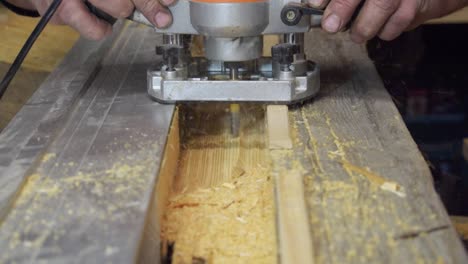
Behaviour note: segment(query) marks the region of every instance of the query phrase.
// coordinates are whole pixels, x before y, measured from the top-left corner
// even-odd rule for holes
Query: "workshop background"
[[[465,239],[465,246],[468,239],[468,119],[468,23],[468,8],[448,18],[425,25],[414,31],[406,33],[396,40],[391,42],[376,40],[370,41],[367,46],[370,56],[403,117],[410,131],[430,166],[433,174],[435,187],[459,231]],[[0,103],[0,131],[4,128],[16,113],[63,58],[79,36],[75,31],[65,26],[48,25],[37,41]],[[37,23],[37,19],[19,16],[0,6],[0,73],[2,78],[26,39]]]

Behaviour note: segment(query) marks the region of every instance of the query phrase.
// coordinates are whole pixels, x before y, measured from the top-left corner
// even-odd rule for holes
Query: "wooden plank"
[[[46,27],[38,39],[23,63],[23,67],[29,70],[50,72],[55,68],[78,39],[80,35],[70,27],[63,25],[51,25]],[[31,33],[38,22],[38,18],[25,17],[17,15],[2,6],[0,6],[0,62],[12,63],[27,38]]]
[[[280,42],[280,37],[277,35],[264,35],[263,38],[263,47],[262,56],[267,57],[271,57],[271,49],[272,47]]]
[[[309,103],[291,109],[292,134],[294,146],[284,157],[290,169],[300,171],[303,178],[310,226],[314,261],[330,263],[408,263],[423,262],[466,263],[467,256],[440,200],[433,187],[431,175],[427,165],[405,126],[389,95],[385,90],[377,73],[364,48],[350,42],[345,34],[332,36],[317,31],[307,34],[306,52],[310,59],[317,61],[321,68],[322,85],[320,94]],[[391,186],[381,187],[384,182],[389,182]]]
[[[182,125],[180,161],[163,221],[162,238],[174,244],[180,261],[213,261],[213,254],[221,262],[257,258],[265,262],[275,262],[278,252],[284,262],[303,261],[333,263],[399,263],[430,262],[465,263],[468,258],[432,185],[430,172],[363,48],[348,41],[345,35],[330,36],[317,31],[308,35],[306,51],[311,59],[318,61],[322,71],[322,90],[317,98],[290,110],[290,129],[294,149],[277,151],[280,158],[267,150],[265,139],[264,113],[261,106],[241,106],[241,129],[239,139],[230,137],[230,118],[226,106],[199,105],[182,115]],[[19,120],[11,124],[7,134],[2,134],[4,156],[0,156],[3,166],[15,165],[10,156],[24,158],[15,163],[34,170],[13,212],[5,218],[0,229],[0,248],[8,250],[7,254],[0,254],[0,260],[20,262],[42,260],[89,262],[130,262],[136,260],[147,245],[154,250],[157,246],[157,221],[162,213],[154,212],[148,217],[148,210],[158,204],[153,191],[160,160],[165,127],[156,124],[169,124],[171,116],[158,114],[167,107],[149,101],[144,90],[145,70],[152,61],[151,56],[155,39],[148,30],[132,27],[117,40],[100,71],[92,70],[82,73],[93,80],[88,88],[81,91],[85,96],[76,104],[76,93],[56,106],[43,98],[60,88],[36,92],[29,107],[22,114],[39,120],[28,134],[14,134],[12,128],[21,128]],[[278,211],[284,220],[279,222],[278,230],[290,230],[302,234],[282,237],[303,246],[303,251],[294,254],[290,244],[276,248],[272,175],[279,180]],[[297,226],[283,213],[292,212],[301,218]],[[142,236],[149,221],[155,225],[148,238]],[[38,113],[36,105],[45,105],[47,114]],[[67,101],[76,113],[64,119],[69,111]],[[297,200],[297,208],[283,208]],[[81,165],[70,164],[78,155]],[[52,139],[37,139],[50,134],[57,136]],[[13,176],[29,175],[25,169]],[[64,122],[64,128],[59,130],[56,122]],[[153,251],[149,258],[156,258],[158,253]],[[7,167],[9,172],[16,172],[15,167]],[[8,139],[12,138],[18,141],[15,146]],[[83,246],[78,255],[76,245]],[[27,164],[19,163],[29,156]],[[9,190],[7,181],[2,190]],[[109,160],[97,159],[105,155]],[[296,192],[286,189],[290,185]]]
[[[277,229],[279,240],[278,250],[280,258],[280,263],[284,264],[303,263],[314,263],[313,254],[313,246],[310,234],[306,204],[304,197],[304,193],[303,178],[300,172],[295,170],[272,172],[275,176],[277,217]],[[278,151],[272,151],[272,157],[274,162],[280,162],[285,157],[280,153],[274,153]]]
[[[26,58],[16,76],[12,81],[8,89],[0,102],[0,131],[8,124],[13,117],[21,108],[54,68],[55,68],[78,39],[78,33],[66,26],[48,25],[36,42],[30,53]],[[18,53],[20,49],[38,22],[37,18],[26,17],[17,15],[0,5],[0,76],[3,77]]]
[[[21,68],[10,84],[8,89],[0,102],[0,131],[2,131],[21,108],[27,101],[34,92],[41,84],[49,74],[49,72],[32,70],[25,68]],[[3,77],[3,74],[7,71],[11,64],[0,62],[0,76]]]

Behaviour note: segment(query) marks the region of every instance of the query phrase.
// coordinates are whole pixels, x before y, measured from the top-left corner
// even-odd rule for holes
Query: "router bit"
[[[240,128],[240,105],[238,104],[230,104],[231,128],[231,133],[234,137],[238,137],[239,136]]]

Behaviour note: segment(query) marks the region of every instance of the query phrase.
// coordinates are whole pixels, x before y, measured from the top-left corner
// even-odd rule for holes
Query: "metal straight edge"
[[[57,121],[55,129],[48,132],[48,144],[42,145],[35,162],[25,169],[25,177],[31,174],[37,179],[25,186],[10,214],[5,217],[0,228],[0,262],[33,262],[44,261],[48,263],[128,263],[138,259],[139,244],[145,231],[145,220],[150,208],[151,195],[156,181],[168,132],[175,106],[157,104],[146,95],[146,70],[154,61],[154,46],[159,40],[150,29],[131,25],[123,30],[119,37],[114,39],[104,60],[94,66],[99,68],[87,88],[81,91],[66,115]],[[28,120],[17,120],[22,124]]]
[[[79,39],[69,53],[60,64],[49,76],[1,133],[0,138],[0,220],[4,218],[17,192],[30,172],[31,167],[37,162],[43,152],[53,139],[52,135],[56,133],[60,123],[64,120],[73,107],[74,103],[86,89],[99,69],[99,65],[111,45],[117,38],[123,27],[123,23],[117,23],[114,27],[114,33],[103,42],[94,42],[83,39]]]

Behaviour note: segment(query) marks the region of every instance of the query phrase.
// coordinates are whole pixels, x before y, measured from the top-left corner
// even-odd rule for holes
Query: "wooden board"
[[[170,237],[170,230],[189,229],[181,233],[181,237],[200,230],[197,240],[186,240],[181,249],[192,262],[210,260],[210,248],[228,248],[236,253],[226,255],[232,261],[249,255],[239,255],[262,244],[260,259],[265,262],[354,263],[467,263],[467,256],[433,187],[430,172],[362,46],[352,44],[346,35],[329,36],[319,31],[308,33],[306,51],[309,57],[319,63],[322,71],[322,89],[317,98],[303,104],[290,107],[289,118],[293,149],[267,150],[262,113],[243,106],[240,137],[234,140],[228,136],[229,116],[223,108],[213,110],[207,104],[194,109],[204,115],[185,118],[178,124],[183,132],[179,138],[170,136],[172,142],[180,142],[180,148],[166,154],[180,157],[181,163],[169,162],[168,174],[158,169],[173,107],[152,102],[145,93],[145,70],[153,62],[154,45],[159,39],[149,30],[133,25],[123,29],[123,34],[114,37],[115,43],[99,45],[83,41],[72,52],[67,67],[60,68],[52,75],[47,89],[40,90],[20,113],[20,117],[34,120],[25,124],[17,118],[0,137],[1,194],[0,203],[4,217],[0,229],[0,260],[6,262],[105,262],[159,261],[160,227],[164,236]],[[224,216],[234,221],[223,225],[218,218],[209,225],[206,211],[194,211],[187,215],[203,218],[203,222],[189,221],[170,229],[169,225],[178,222],[177,213],[155,211],[165,202],[154,197],[167,195],[166,183],[156,179],[158,171],[164,175],[175,173],[167,206],[177,211],[198,209],[184,203],[187,196],[195,194],[203,198],[199,203],[207,210],[234,208]],[[232,197],[244,197],[256,197],[232,204]],[[226,241],[218,235],[223,232],[231,234]]]
[[[27,101],[49,74],[50,72],[33,70],[22,67],[18,72],[15,78],[13,79],[3,97],[0,101],[0,131],[7,126],[10,121]],[[0,61],[0,79],[5,74],[11,65]]]
[[[427,165],[405,126],[393,102],[384,88],[378,75],[364,48],[352,43],[345,34],[333,36],[319,31],[314,31],[306,36],[306,52],[310,59],[317,61],[321,68],[321,91],[317,98],[306,104],[298,106],[290,111],[294,148],[289,151],[283,151],[277,172],[284,168],[300,172],[303,178],[314,258],[316,263],[437,263],[466,263],[467,256],[444,208],[434,189],[431,175]]]
[[[13,117],[27,101],[33,93],[63,58],[78,38],[78,33],[66,26],[48,25],[36,42],[30,53],[25,59],[22,66],[0,102],[0,131],[8,124]],[[2,78],[15,58],[23,44],[38,22],[37,18],[24,17],[17,15],[0,5],[0,78]]]
[[[46,27],[38,39],[23,63],[23,67],[30,70],[50,72],[55,68],[78,39],[79,34],[70,27],[62,25],[51,25]],[[25,17],[17,15],[0,5],[0,62],[12,63],[21,48],[28,37],[31,33],[38,22],[38,18]]]

